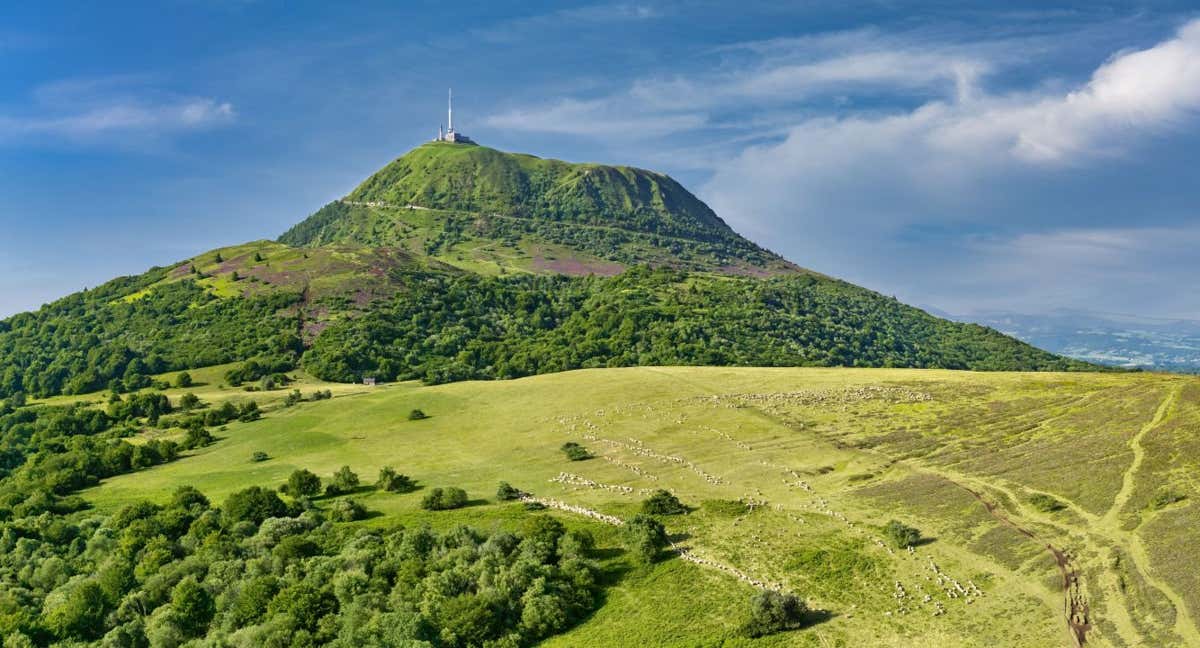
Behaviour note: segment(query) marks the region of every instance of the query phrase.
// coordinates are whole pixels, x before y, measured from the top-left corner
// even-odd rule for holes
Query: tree
[[[321,491],[321,481],[319,477],[307,469],[296,469],[289,477],[287,484],[287,493],[294,497],[310,497],[318,495]]]
[[[585,448],[579,444],[574,442],[566,442],[560,448],[570,461],[580,461],[592,458],[591,453]]]
[[[385,466],[380,469],[378,481],[376,483],[376,488],[389,492],[409,492],[416,489],[415,481],[406,475],[398,473],[390,466]]]
[[[363,519],[367,517],[367,511],[363,505],[353,499],[348,498],[338,500],[333,503],[330,508],[330,515],[335,521],[344,522],[351,522]]]
[[[176,585],[171,594],[171,605],[176,615],[176,622],[186,635],[192,637],[203,636],[216,611],[216,607],[212,596],[205,588],[200,585],[194,576],[187,576]]]
[[[504,501],[514,500],[519,498],[521,494],[521,491],[513,487],[507,482],[502,481],[499,484],[497,491],[497,499]]]
[[[248,521],[258,524],[269,517],[281,517],[287,513],[287,507],[284,503],[275,493],[258,486],[253,486],[230,495],[226,500],[223,508],[226,516],[233,522]]]
[[[189,392],[182,395],[179,402],[179,409],[185,411],[189,411],[200,406],[200,399],[193,393]]]
[[[635,558],[640,562],[647,564],[652,563],[663,549],[669,544],[664,525],[657,520],[644,514],[638,514],[629,520],[624,527],[623,532],[627,546]]]
[[[772,590],[763,590],[752,597],[751,602],[750,619],[743,630],[749,637],[759,637],[784,631],[797,629],[803,626],[808,610],[806,604],[792,593],[785,594]]]
[[[251,422],[259,419],[261,415],[257,401],[251,400],[242,405],[238,414],[238,420],[244,422]]]
[[[193,449],[209,445],[214,442],[214,438],[200,420],[196,419],[191,421],[187,426],[185,438],[182,444],[183,448]]]
[[[687,507],[683,505],[677,497],[669,491],[662,489],[657,489],[650,497],[643,501],[642,506],[642,512],[651,515],[674,515],[688,513]]]
[[[187,388],[193,386],[193,379],[189,372],[184,371],[178,374],[177,374],[174,380],[174,386],[178,388]]]
[[[106,608],[104,591],[95,581],[87,580],[68,590],[60,603],[49,607],[45,617],[47,625],[60,639],[76,638],[83,639],[96,639],[103,633],[103,625]]]
[[[344,465],[335,472],[327,490],[332,491],[328,494],[337,494],[353,492],[359,485],[360,481],[356,473],[354,473],[348,465]]]
[[[427,510],[445,510],[459,508],[466,505],[468,501],[468,497],[466,493],[463,489],[454,487],[447,487],[445,488],[433,488],[422,500],[421,507]]]
[[[892,519],[884,527],[883,532],[886,538],[895,546],[902,549],[915,545],[920,540],[920,533],[918,529],[905,525],[899,521]]]

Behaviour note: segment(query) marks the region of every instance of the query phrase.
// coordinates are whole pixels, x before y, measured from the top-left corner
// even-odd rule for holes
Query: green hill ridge
[[[251,379],[301,366],[324,380],[419,379],[429,382],[512,377],[587,367],[651,365],[881,366],[993,370],[1054,370],[1095,368],[1039,350],[988,328],[946,321],[863,288],[804,270],[740,237],[695,196],[665,175],[627,167],[567,163],[470,145],[433,143],[417,147],[371,176],[343,199],[326,206],[273,242],[261,241],[214,250],[136,277],[124,277],[0,322],[0,399],[20,392],[35,396],[144,388],[153,373],[252,360],[241,377]]]
[[[403,247],[435,256],[445,256],[446,248],[458,246],[460,259],[446,258],[448,262],[477,262],[471,269],[491,274],[498,270],[547,271],[564,274],[611,274],[630,264],[650,264],[734,274],[766,275],[799,270],[795,266],[738,235],[700,200],[668,175],[630,167],[572,163],[501,151],[481,146],[433,142],[420,146],[383,167],[341,200],[329,204],[282,235],[278,241],[289,245],[315,247],[332,244]]]

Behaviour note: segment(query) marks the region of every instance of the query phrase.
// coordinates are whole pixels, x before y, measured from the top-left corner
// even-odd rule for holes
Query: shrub
[[[538,511],[547,509],[546,505],[536,501],[528,501],[523,504],[525,510],[530,511]]]
[[[687,507],[682,504],[677,497],[667,490],[661,489],[657,489],[650,497],[643,501],[641,508],[643,513],[654,515],[675,515],[687,513],[688,511]]]
[[[627,546],[635,559],[644,564],[648,564],[654,561],[662,550],[669,543],[664,527],[658,520],[638,513],[625,524],[622,530]]]
[[[238,420],[244,422],[249,422],[257,420],[262,416],[256,401],[251,400],[243,404],[239,411]]]
[[[318,390],[313,392],[310,398],[311,400],[316,401],[330,399],[332,398],[332,392],[327,389],[325,390]]]
[[[408,416],[408,420],[412,421],[425,419],[430,417],[419,409],[414,409],[410,411]]]
[[[327,494],[334,494],[349,493],[354,491],[358,487],[360,482],[357,474],[352,471],[348,465],[344,465],[339,470],[335,472],[327,489]]]
[[[454,487],[447,487],[445,488],[434,488],[424,497],[421,503],[422,508],[428,510],[444,510],[460,508],[466,505],[468,498],[467,494],[463,489]]]
[[[192,449],[206,446],[214,442],[215,440],[211,434],[203,425],[201,421],[197,420],[193,420],[187,427],[185,438],[181,446],[186,449]]]
[[[301,393],[298,389],[294,389],[285,397],[284,404],[285,407],[290,407],[302,402],[303,398]]]
[[[570,461],[579,461],[589,459],[593,456],[587,449],[575,442],[566,442],[560,448]]]
[[[187,388],[193,386],[193,380],[190,374],[186,370],[176,375],[174,382],[174,386],[180,388]]]
[[[806,604],[793,594],[784,594],[771,590],[765,590],[755,594],[751,600],[750,618],[743,630],[749,637],[758,637],[803,627],[808,610]]]
[[[310,471],[303,469],[298,469],[289,476],[286,492],[294,497],[299,497],[304,496],[309,497],[317,495],[321,489],[321,481],[319,477]]]
[[[1037,493],[1029,497],[1029,501],[1033,506],[1039,510],[1047,513],[1057,511],[1066,508],[1065,504],[1059,500],[1049,495],[1040,493]]]
[[[522,492],[513,487],[507,482],[499,482],[499,485],[497,491],[497,499],[503,501],[508,501],[518,499]]]
[[[255,451],[251,457],[251,462],[261,462],[266,461],[270,459],[268,453],[261,451]]]
[[[1161,509],[1187,498],[1185,494],[1179,492],[1169,487],[1164,487],[1159,489],[1151,499],[1149,504],[1152,509]]]
[[[376,488],[389,492],[410,492],[416,489],[416,484],[414,480],[406,475],[398,473],[390,466],[384,466],[379,473],[379,477],[376,483]]]
[[[197,408],[200,404],[200,399],[193,393],[189,392],[182,395],[179,402],[179,409],[186,411]]]
[[[200,585],[194,576],[187,576],[175,586],[171,594],[171,606],[176,616],[176,622],[185,635],[192,637],[202,636],[206,631],[216,611],[215,603],[210,593]]]
[[[886,538],[895,546],[902,549],[915,545],[920,540],[920,533],[918,529],[907,526],[896,520],[890,520],[884,527],[883,532]]]
[[[232,523],[247,521],[259,524],[267,518],[284,516],[289,510],[284,503],[275,493],[257,486],[253,486],[230,495],[223,506],[224,512]]]
[[[339,522],[350,522],[365,519],[367,515],[367,511],[364,506],[355,500],[347,498],[335,501],[330,507],[329,512],[332,519]]]

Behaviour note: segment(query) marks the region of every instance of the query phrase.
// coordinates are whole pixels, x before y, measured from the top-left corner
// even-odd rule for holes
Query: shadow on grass
[[[803,617],[803,627],[800,629],[806,629],[829,621],[839,615],[827,610],[808,610]]]
[[[915,548],[925,546],[933,543],[937,541],[937,537],[920,537],[917,541],[913,542],[911,546]]]
[[[685,532],[681,532],[677,533],[673,533],[668,535],[668,540],[672,543],[678,544],[683,542],[691,538],[692,534]]]

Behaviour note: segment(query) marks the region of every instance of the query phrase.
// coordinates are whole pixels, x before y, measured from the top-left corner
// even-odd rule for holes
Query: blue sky
[[[995,309],[1034,313],[1066,307],[1200,318],[1200,253],[1200,5],[1180,2],[1070,3],[845,2],[485,3],[178,0],[152,3],[29,3],[5,8],[0,26],[0,315],[24,310],[119,274],[135,273],[222,245],[275,236],[404,151],[431,137],[442,119],[446,86],[456,88],[456,125],[484,145],[552,157],[639,165],[670,173],[690,187],[738,230],[800,264],[915,303],[960,314]]]

